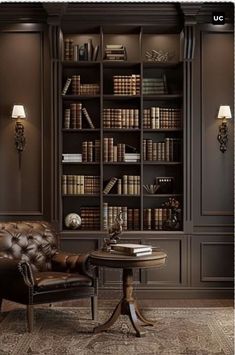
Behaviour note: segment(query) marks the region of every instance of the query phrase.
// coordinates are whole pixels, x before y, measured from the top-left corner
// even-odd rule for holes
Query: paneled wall
[[[233,74],[234,46],[232,25],[214,26],[207,24],[199,24],[195,23],[195,55],[188,67],[193,66],[187,79],[192,80],[192,106],[187,112],[192,111],[192,122],[187,122],[185,150],[192,154],[192,159],[185,164],[187,180],[192,187],[186,197],[186,208],[190,203],[190,217],[185,225],[185,232],[179,233],[138,234],[131,236],[133,241],[158,245],[168,253],[168,261],[166,267],[160,270],[135,271],[135,279],[140,293],[149,297],[200,297],[232,295],[233,259],[233,119],[229,124],[229,137],[228,150],[224,154],[220,152],[217,137],[219,122],[216,118],[220,104],[229,105],[233,108],[234,95],[233,84]],[[58,107],[53,96],[60,81],[58,57],[53,54],[59,49],[53,39],[53,28],[58,35],[61,23],[61,15],[65,9],[63,4],[60,12],[59,5],[54,9],[50,3],[48,8],[51,26],[51,46],[49,51],[49,29],[44,20],[40,20],[38,14],[27,7],[33,23],[29,24],[13,16],[13,12],[8,10],[9,24],[0,27],[0,210],[0,220],[25,219],[42,219],[51,220],[58,215],[56,188],[57,181],[57,119]],[[180,22],[175,5],[162,5],[159,11],[145,4],[145,17],[139,3],[134,16],[129,5],[116,14],[116,21],[120,22],[120,13],[125,14],[121,18],[129,23],[148,23],[159,16],[159,21],[154,21],[160,26],[164,25],[164,21]],[[11,117],[12,105],[20,102],[25,106],[27,117],[25,123],[26,146],[22,156],[22,167],[18,168],[18,155],[14,145],[14,121]],[[102,246],[102,235],[88,235],[80,239],[72,237],[68,236],[61,237],[61,248],[70,251],[86,252]],[[115,292],[120,292],[121,270],[100,269],[100,292],[109,297],[114,297]],[[209,22],[213,5],[204,5],[197,18],[200,23]],[[64,20],[69,27],[71,15],[75,25],[80,14],[75,12],[77,4],[72,4],[68,9]],[[93,6],[84,10],[88,20],[88,12],[92,10],[93,22],[98,16],[106,22],[110,22],[110,17],[100,8],[97,15]],[[37,5],[37,11],[46,18],[45,11]],[[187,6],[190,16],[195,7]],[[113,12],[113,3],[107,11]],[[130,236],[123,235],[126,242]],[[3,16],[0,12],[0,23]],[[7,4],[4,8],[7,14]]]

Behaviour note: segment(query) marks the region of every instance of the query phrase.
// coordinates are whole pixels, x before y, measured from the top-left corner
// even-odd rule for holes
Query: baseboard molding
[[[172,299],[194,299],[199,298],[204,299],[208,298],[215,299],[234,299],[234,288],[221,288],[213,289],[205,288],[201,289],[197,288],[185,288],[183,289],[159,289],[155,290],[151,289],[151,290],[147,289],[137,290],[135,291],[135,295],[140,299],[161,299],[165,298]],[[121,290],[113,289],[104,289],[100,288],[98,294],[99,299],[100,298],[106,299],[121,298]]]

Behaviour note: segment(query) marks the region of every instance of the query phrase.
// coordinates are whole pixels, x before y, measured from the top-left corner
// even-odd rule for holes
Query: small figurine
[[[118,239],[120,239],[120,235],[122,232],[123,220],[122,216],[122,212],[120,212],[116,217],[114,222],[108,229],[109,238],[104,238],[104,241],[103,250],[108,251],[110,251],[111,247],[112,244],[116,244]]]
[[[179,201],[173,198],[168,198],[170,199],[166,202],[162,204],[163,207],[171,209],[172,212],[168,219],[164,221],[164,222],[163,226],[165,230],[179,230],[181,226],[181,210]]]

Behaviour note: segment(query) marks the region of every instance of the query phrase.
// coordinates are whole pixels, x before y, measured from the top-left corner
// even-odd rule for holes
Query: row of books
[[[143,159],[149,161],[180,161],[181,159],[180,148],[181,144],[181,140],[177,138],[165,138],[165,140],[161,142],[153,142],[152,139],[144,139],[143,142]]]
[[[61,179],[62,189],[62,194],[65,195],[71,195],[90,194],[98,194],[100,191],[100,178],[99,176],[79,175],[62,175]]]
[[[98,207],[81,207],[80,211],[81,221],[82,219],[81,228],[83,230],[99,230],[100,228],[100,208]]]
[[[146,208],[145,207],[143,216],[144,228],[146,230],[163,230],[164,228],[164,224],[168,219],[171,220],[172,218],[172,209],[170,208]]]
[[[139,244],[125,243],[126,244],[120,243],[116,243],[118,244],[112,244],[111,247],[111,253],[122,255],[133,256],[138,257],[152,254],[152,246],[148,245]]]
[[[103,192],[104,194],[108,194],[113,189],[116,184],[117,188],[115,192],[119,195],[140,195],[140,176],[132,175],[124,175],[120,178],[112,177],[107,183],[104,188]]]
[[[100,160],[100,140],[95,140],[94,142],[92,141],[83,141],[82,144],[82,161],[85,162],[99,162]]]
[[[74,40],[70,38],[66,38],[64,42],[64,60],[67,61],[96,61],[98,56],[99,49],[99,45],[93,46],[92,39],[88,39],[88,42],[81,44],[74,44]]]
[[[138,208],[129,208],[126,206],[109,206],[108,203],[104,203],[103,206],[103,226],[104,230],[108,230],[109,226],[110,226],[114,223],[117,216],[122,212],[123,222],[123,230],[137,230],[139,229],[140,211]]]
[[[114,75],[113,78],[113,89],[114,95],[140,95],[140,75],[133,74],[131,75]]]
[[[139,110],[137,109],[129,109],[111,108],[107,108],[103,110],[103,124],[104,128],[131,128],[138,129],[139,127]]]
[[[177,108],[171,108],[155,107],[151,107],[143,110],[143,128],[159,129],[160,128],[180,128],[181,126],[181,109]]]
[[[82,107],[82,103],[71,103],[68,109],[67,107],[64,112],[64,128],[67,129],[82,129],[84,125],[83,122],[83,116],[86,120],[86,122],[89,127],[90,128],[94,129],[95,127],[89,114],[86,108]]]
[[[135,152],[131,153],[126,152],[126,147],[130,147],[130,146],[123,143],[119,143],[116,145],[114,145],[114,140],[111,136],[110,138],[104,138],[103,141],[103,161],[106,162],[136,162],[140,160],[140,153]]]
[[[143,83],[142,88],[144,96],[145,95],[157,95],[166,94],[167,92],[167,90],[166,77],[164,73],[161,78],[143,78]]]
[[[127,60],[127,54],[125,46],[124,46],[121,44],[106,44],[104,48],[104,58],[105,60],[109,60],[122,61]]]
[[[72,75],[72,77],[67,79],[65,83],[62,91],[62,95],[64,95],[68,93],[68,92],[73,95],[98,95],[100,92],[100,85],[97,83],[91,83],[89,84],[81,83],[81,79],[80,75]],[[71,89],[71,90],[68,89],[72,88]]]

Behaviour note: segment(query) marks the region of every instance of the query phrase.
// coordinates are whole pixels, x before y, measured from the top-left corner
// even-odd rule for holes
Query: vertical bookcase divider
[[[144,179],[143,164],[143,96],[142,89],[143,71],[142,50],[143,32],[143,28],[141,25],[140,29],[139,44],[139,51],[140,71],[141,80],[140,95],[140,131],[140,142],[141,140],[140,149],[140,160],[141,168],[140,166],[141,171],[140,176],[140,181],[141,185],[140,190],[140,228],[142,232],[144,228],[143,225],[144,221],[143,220],[143,211],[144,207],[143,202],[143,186],[144,182],[143,177]]]
[[[100,220],[100,227],[102,231],[103,229],[104,214],[103,203],[103,181],[104,177],[103,170],[103,29],[101,25],[100,27]]]

